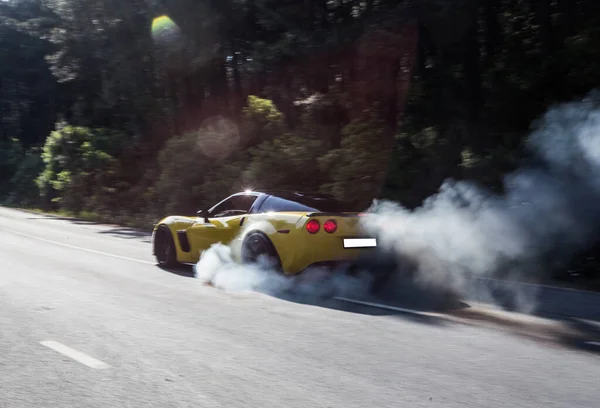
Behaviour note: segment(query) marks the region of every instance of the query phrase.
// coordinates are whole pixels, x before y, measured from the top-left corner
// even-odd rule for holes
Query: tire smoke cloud
[[[359,297],[365,295],[370,284],[370,276],[364,273],[358,273],[354,276],[350,276],[342,271],[333,272],[315,268],[305,271],[300,275],[286,276],[274,269],[266,260],[260,259],[254,264],[240,264],[233,259],[231,247],[219,243],[213,245],[207,250],[203,252],[198,263],[194,267],[195,277],[204,283],[208,284],[225,291],[235,292],[254,291],[274,296],[288,296],[297,300],[314,301],[324,298],[339,296]]]
[[[600,225],[600,94],[595,91],[580,101],[554,106],[535,125],[525,144],[533,158],[504,178],[504,195],[495,194],[472,182],[447,180],[437,194],[425,200],[420,208],[410,210],[390,201],[375,201],[362,221],[363,227],[370,233],[377,236],[383,249],[390,252],[404,265],[409,265],[412,279],[426,288],[451,290],[459,296],[489,300],[495,296],[487,285],[481,285],[482,279],[502,279],[505,292],[509,293],[513,307],[522,311],[531,311],[534,307],[535,290],[515,282],[520,281],[536,282],[542,280],[555,267],[564,265],[574,253],[595,243]]]

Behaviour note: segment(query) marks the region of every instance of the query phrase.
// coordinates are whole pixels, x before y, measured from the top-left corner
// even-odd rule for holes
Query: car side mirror
[[[198,211],[197,214],[198,217],[204,218],[204,222],[207,223],[209,222],[209,214],[207,210],[202,209]]]

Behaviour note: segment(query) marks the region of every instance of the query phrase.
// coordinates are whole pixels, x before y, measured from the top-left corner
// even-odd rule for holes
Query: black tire
[[[164,268],[173,268],[179,265],[176,258],[176,249],[172,235],[168,228],[163,226],[158,229],[156,233],[154,245],[154,250],[156,259],[159,265]]]
[[[280,272],[282,271],[282,267],[280,259],[274,246],[267,236],[260,232],[250,232],[245,238],[242,245],[241,255],[242,261],[245,264],[258,262],[260,258],[265,259],[271,266],[271,267]]]

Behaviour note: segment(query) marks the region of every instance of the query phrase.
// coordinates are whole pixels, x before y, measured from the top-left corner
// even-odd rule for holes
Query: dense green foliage
[[[117,189],[119,168],[116,156],[122,151],[122,147],[127,140],[127,136],[114,130],[96,129],[60,124],[57,130],[53,131],[48,137],[43,148],[42,158],[46,166],[36,180],[40,195],[46,205],[54,201],[62,208],[77,212],[85,210],[92,211],[96,210],[103,211],[114,209],[120,204],[116,201],[118,193]]]
[[[475,179],[491,188],[500,188],[502,175],[513,168],[522,153],[521,145],[532,121],[554,103],[580,97],[600,83],[600,3],[596,0],[217,0],[110,1],[102,0],[16,0],[0,2],[0,193],[8,202],[142,220],[145,225],[166,213],[194,211],[240,188],[287,188],[329,192],[360,207],[367,205],[374,196],[386,196],[416,207],[448,177]],[[152,31],[153,18],[167,14],[172,22]]]

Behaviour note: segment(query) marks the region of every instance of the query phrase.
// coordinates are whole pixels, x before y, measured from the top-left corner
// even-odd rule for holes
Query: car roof
[[[327,212],[335,211],[335,212],[350,211],[348,204],[343,203],[331,196],[320,193],[295,191],[293,190],[264,190],[259,193],[262,194],[275,197],[279,199],[295,202],[301,206],[302,206],[309,210],[329,211]]]
[[[349,206],[332,197],[322,193],[304,192],[293,190],[279,190],[270,189],[266,190],[249,190],[239,191],[230,195],[229,197],[216,204],[213,208],[219,205],[224,201],[230,198],[238,196],[250,195],[257,198],[251,207],[250,212],[253,213],[262,207],[264,202],[271,197],[290,202],[294,202],[299,206],[293,211],[326,212],[345,212],[354,211]]]
[[[263,194],[275,196],[283,198],[289,199],[293,197],[303,197],[318,198],[322,199],[335,200],[331,197],[321,193],[310,192],[293,190],[268,190],[246,191],[241,192],[241,194]]]
[[[325,194],[312,192],[308,192],[292,190],[272,190],[268,190],[250,191],[245,191],[238,193],[233,194],[236,195],[243,194],[262,195],[273,196],[279,198],[292,201],[296,200],[327,201],[331,203],[336,203],[341,204],[338,200],[331,196]]]

